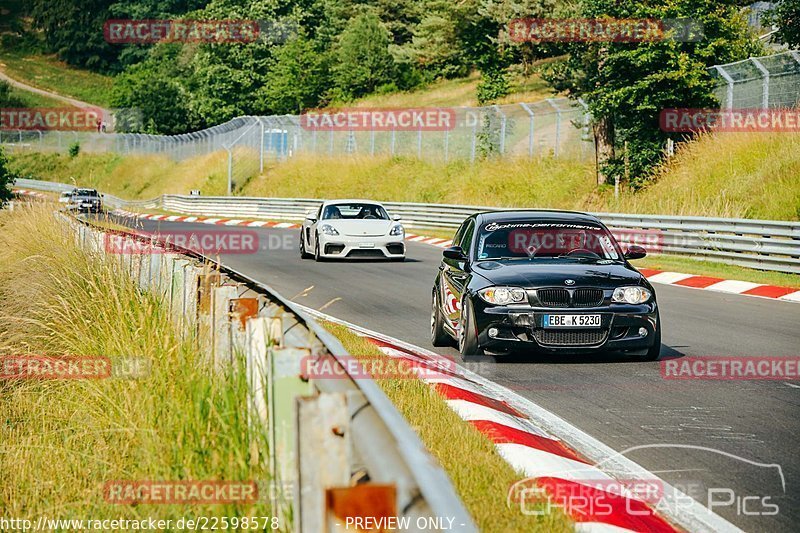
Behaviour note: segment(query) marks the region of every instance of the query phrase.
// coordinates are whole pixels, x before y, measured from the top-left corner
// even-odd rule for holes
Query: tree
[[[0,206],[12,198],[11,186],[14,182],[17,176],[8,167],[8,159],[2,147],[0,147]]]
[[[116,77],[112,93],[112,105],[122,110],[116,114],[118,130],[137,132],[168,134],[184,133],[201,127],[202,123],[192,111],[190,95],[181,82],[182,72],[175,66],[180,47],[168,45],[158,47],[159,53],[146,61],[131,67],[124,73]]]
[[[682,139],[675,134],[667,134],[659,130],[659,114],[664,108],[705,108],[718,106],[712,92],[713,85],[707,69],[711,65],[738,60],[757,53],[761,50],[757,40],[750,32],[739,10],[739,0],[677,0],[665,3],[661,0],[581,0],[579,17],[591,19],[603,17],[664,20],[690,18],[702,25],[704,35],[682,40],[671,38],[632,43],[613,42],[593,43],[570,43],[567,61],[553,64],[545,73],[545,78],[558,90],[565,90],[574,98],[581,97],[586,101],[593,119],[598,159],[598,183],[604,183],[611,178],[630,175],[634,186],[643,183],[661,160],[663,145],[670,135],[676,140]],[[620,150],[627,145],[627,154]]]
[[[781,0],[769,14],[768,19],[769,22],[778,26],[778,30],[776,34],[776,40],[793,48],[800,47],[800,2],[797,0]]]
[[[118,49],[105,41],[103,30],[105,21],[111,18],[109,10],[112,0],[32,0],[31,11],[35,26],[42,31],[45,44],[50,51],[56,53],[61,59],[70,64],[96,70],[109,70],[116,64]]]
[[[393,81],[395,70],[394,60],[389,50],[391,39],[389,32],[378,17],[373,12],[365,12],[350,20],[347,27],[340,36],[335,55],[337,63],[333,68],[334,81],[340,97],[347,99],[357,98],[371,93],[380,87]]]
[[[274,61],[264,91],[267,104],[274,112],[282,114],[298,114],[305,110],[319,105],[326,90],[329,86],[328,63],[326,53],[316,49],[313,42],[301,35],[286,43],[275,51]]]

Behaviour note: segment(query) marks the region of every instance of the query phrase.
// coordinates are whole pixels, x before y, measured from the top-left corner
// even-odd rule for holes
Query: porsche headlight
[[[392,227],[389,233],[390,236],[403,236],[404,234],[404,229],[402,225],[399,224]]]
[[[516,303],[523,303],[526,299],[526,292],[524,289],[515,287],[490,287],[478,291],[479,296],[488,303],[496,305],[506,305]]]
[[[612,301],[616,303],[641,304],[649,301],[652,295],[651,291],[645,288],[637,286],[630,286],[626,287],[619,287],[614,290],[612,297]]]
[[[335,236],[340,234],[339,233],[332,225],[328,224],[324,224],[320,226],[320,230],[323,234],[331,236]]]

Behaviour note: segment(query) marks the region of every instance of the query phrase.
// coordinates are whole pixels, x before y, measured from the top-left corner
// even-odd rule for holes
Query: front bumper
[[[649,349],[655,343],[658,311],[655,301],[639,305],[615,304],[592,308],[538,308],[526,306],[491,306],[481,302],[474,302],[479,344],[485,348],[501,350],[523,350],[545,352],[561,352],[586,353],[602,351],[637,351]],[[543,322],[545,314],[601,314],[601,326],[597,328],[543,328]],[[644,328],[648,333],[641,336],[639,328]]]
[[[405,245],[403,241],[403,236],[357,236],[337,235],[333,236],[320,234],[319,238],[320,256],[327,258],[349,258],[360,257],[367,258],[371,257],[396,258],[401,258],[405,256]]]

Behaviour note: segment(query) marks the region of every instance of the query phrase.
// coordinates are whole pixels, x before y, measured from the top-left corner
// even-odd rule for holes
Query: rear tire
[[[485,354],[478,341],[476,325],[472,316],[473,314],[472,304],[468,298],[462,301],[461,317],[458,328],[458,345],[459,351],[463,357],[481,355]]]
[[[431,344],[435,347],[442,347],[451,346],[453,343],[453,339],[444,329],[444,323],[436,294],[438,290],[434,289],[432,296],[431,323]]]
[[[661,332],[660,315],[657,319],[656,328],[654,335],[654,344],[645,352],[636,356],[639,361],[656,361],[660,355],[661,347]]]

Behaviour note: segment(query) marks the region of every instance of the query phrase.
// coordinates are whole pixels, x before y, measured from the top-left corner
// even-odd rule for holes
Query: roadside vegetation
[[[0,69],[10,77],[40,89],[60,95],[69,97],[102,107],[109,107],[111,103],[110,93],[114,78],[106,75],[70,66],[53,55],[26,52],[0,47]],[[33,93],[17,89],[18,92],[26,94],[22,97],[26,102],[26,106],[71,107],[68,104]]]
[[[459,495],[481,531],[573,531],[575,524],[555,506],[551,512],[540,516],[523,515],[518,507],[508,506],[506,500],[509,489],[514,483],[523,479],[498,453],[493,443],[470,424],[459,417],[433,388],[418,379],[381,378],[375,380],[420,437],[426,447],[439,462],[451,479]],[[326,322],[325,327],[341,340],[347,351],[357,357],[387,357],[373,344],[340,325]],[[387,374],[391,374],[392,362],[387,359]]]
[[[570,159],[481,160],[472,165],[467,162],[432,163],[409,158],[371,157],[316,158],[299,156],[280,163],[269,163],[263,175],[248,178],[236,177],[234,195],[252,196],[331,198],[336,197],[367,197],[379,200],[532,208],[551,208],[589,211],[689,215],[800,221],[800,135],[781,133],[708,135],[684,147],[660,172],[657,180],[645,188],[634,190],[623,186],[619,200],[615,200],[612,186],[595,187],[593,164]],[[205,196],[226,194],[226,155],[217,153],[177,162],[158,156],[130,156],[81,154],[73,158],[63,154],[21,153],[12,155],[10,168],[20,176],[94,187],[128,199],[149,199],[163,193],[186,194],[192,189],[199,189]]]
[[[116,262],[88,254],[76,245],[74,233],[56,221],[51,208],[18,204],[14,212],[0,212],[0,356],[53,356],[110,357],[111,378],[82,380],[0,379],[0,469],[4,477],[0,489],[0,506],[7,516],[65,518],[179,518],[183,516],[268,516],[268,505],[122,505],[104,502],[103,483],[114,480],[236,480],[268,483],[265,434],[248,421],[244,372],[219,373],[208,366],[191,340],[182,341],[165,306],[148,293],[141,292]],[[133,369],[133,373],[120,376],[116,370]]]

